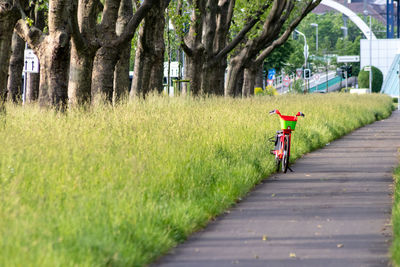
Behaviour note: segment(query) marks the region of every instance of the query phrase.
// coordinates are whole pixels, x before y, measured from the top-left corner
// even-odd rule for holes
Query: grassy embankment
[[[150,262],[227,208],[273,171],[273,158],[269,153],[270,145],[267,141],[279,127],[278,116],[267,116],[268,111],[277,108],[285,115],[303,111],[307,117],[299,119],[293,142],[293,159],[359,127],[390,115],[392,106],[391,98],[379,95],[358,96],[346,94],[321,95],[266,97],[241,100],[218,98],[198,100],[171,99],[153,97],[144,102],[122,105],[115,108],[99,108],[91,112],[71,111],[65,115],[43,111],[36,107],[22,107],[7,106],[6,123],[0,126],[0,266],[91,266],[106,265],[139,266]]]

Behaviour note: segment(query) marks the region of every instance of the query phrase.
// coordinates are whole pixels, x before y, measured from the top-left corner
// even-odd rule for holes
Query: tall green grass
[[[150,97],[146,100],[113,107],[102,107],[87,111],[74,110],[61,114],[40,109],[36,106],[22,107],[7,105],[7,116],[0,121],[0,214],[0,266],[141,266],[154,260],[232,204],[274,170],[273,157],[269,154],[270,144],[266,141],[280,128],[277,116],[268,116],[268,111],[277,108],[284,114],[294,114],[298,111],[304,112],[307,117],[299,119],[293,139],[293,159],[359,127],[390,115],[392,106],[390,97],[378,95],[357,96],[346,94],[323,95],[293,95],[244,99],[205,98],[193,99]]]
[[[395,184],[394,193],[394,201],[392,209],[392,217],[393,237],[393,242],[391,247],[392,259],[393,266],[400,266],[400,165],[395,169],[394,174],[394,186]]]

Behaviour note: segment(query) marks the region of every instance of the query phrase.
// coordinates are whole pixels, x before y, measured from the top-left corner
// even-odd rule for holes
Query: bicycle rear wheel
[[[281,160],[278,155],[279,148],[280,150],[281,148],[281,141],[279,136],[277,136],[276,139],[277,139],[275,147],[275,160],[276,172],[279,172],[281,165]]]
[[[283,147],[285,149],[283,149],[282,166],[282,170],[285,174],[287,172],[289,161],[290,142],[289,136],[290,135],[285,135]]]

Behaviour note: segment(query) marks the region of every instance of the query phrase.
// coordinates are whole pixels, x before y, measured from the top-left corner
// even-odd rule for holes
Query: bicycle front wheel
[[[285,149],[283,149],[282,166],[282,170],[285,174],[287,172],[289,161],[290,142],[289,136],[290,135],[285,135],[283,147]]]

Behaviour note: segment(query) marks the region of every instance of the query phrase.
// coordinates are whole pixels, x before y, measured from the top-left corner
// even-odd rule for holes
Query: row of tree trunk
[[[23,66],[23,52],[26,42],[39,58],[40,64],[40,79],[36,73],[28,75],[26,97],[27,102],[38,99],[41,106],[50,106],[62,108],[93,103],[110,103],[118,101],[130,92],[130,97],[144,97],[151,91],[161,92],[163,88],[165,11],[171,0],[154,0],[134,1],[134,6],[131,0],[92,0],[49,0],[47,24],[47,32],[43,32],[45,19],[40,9],[30,7],[27,0],[21,3],[16,0],[0,0],[0,61],[6,63],[0,66],[0,99],[16,101],[20,98],[21,75]],[[229,36],[234,15],[236,0],[190,0],[192,13],[189,31],[186,35],[181,34],[181,46],[186,55],[185,72],[193,94],[211,94],[233,96],[248,96],[252,94],[264,60],[274,48],[285,42],[293,30],[300,22],[320,1],[309,0],[305,1],[285,0],[264,1],[256,12],[249,14],[243,27],[233,38]],[[131,50],[131,41],[139,27],[138,40],[136,50],[134,72],[131,88],[129,88],[129,61]],[[247,34],[257,25],[262,25],[257,36],[250,39]],[[176,7],[178,15],[183,13],[183,0],[178,0]],[[225,83],[226,70],[228,65],[228,54],[234,51],[229,62],[227,78]],[[29,18],[33,18],[33,24],[24,14],[30,10]]]

